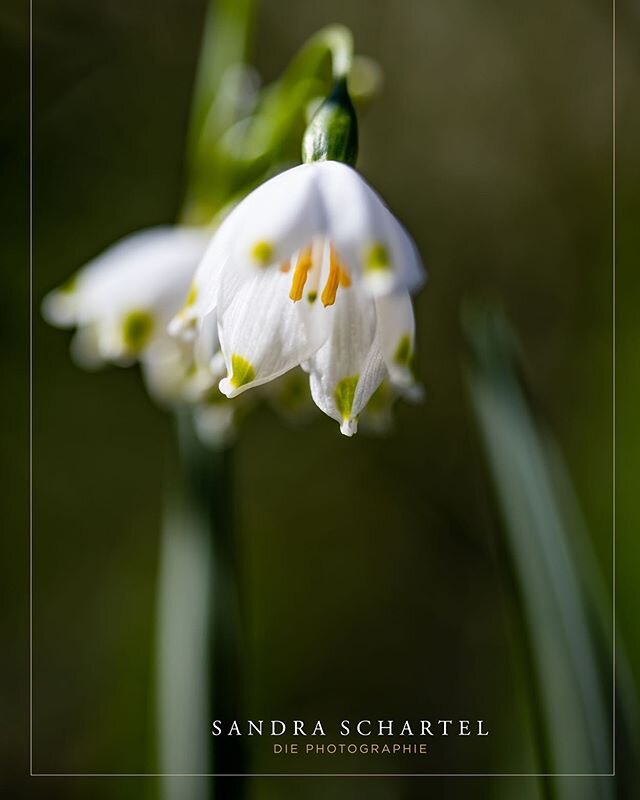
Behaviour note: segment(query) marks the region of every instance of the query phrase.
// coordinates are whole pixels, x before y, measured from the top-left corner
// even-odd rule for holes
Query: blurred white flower
[[[158,227],[132,234],[112,246],[77,272],[68,282],[45,297],[42,306],[43,315],[52,325],[77,328],[76,338],[81,340],[74,345],[74,353],[85,367],[109,362],[127,364],[146,356],[157,357],[171,340],[166,331],[167,323],[184,302],[196,267],[206,247],[208,236],[203,228]],[[177,352],[173,343],[171,352]]]
[[[415,395],[417,389],[410,366],[414,342],[414,317],[409,293],[419,287],[426,276],[413,241],[380,199],[354,169],[339,162],[323,161],[297,166],[266,182],[235,207],[217,230],[198,269],[188,301],[171,324],[172,332],[191,336],[215,319],[227,374],[220,382],[220,390],[230,398],[267,382],[300,365],[309,373],[311,393],[317,406],[340,423],[342,433],[350,436],[356,432],[358,415],[385,378],[402,391]]]
[[[75,359],[84,368],[97,368],[109,362],[125,366],[139,361],[149,394],[160,404],[188,403],[193,405],[196,425],[206,441],[218,443],[226,439],[233,423],[231,404],[216,391],[216,395],[225,403],[208,403],[209,392],[224,373],[224,360],[219,358],[218,374],[213,367],[219,350],[216,326],[203,325],[197,338],[189,342],[178,341],[167,333],[167,323],[185,302],[196,268],[210,239],[210,231],[203,228],[158,227],[133,234],[118,242],[77,272],[71,280],[45,297],[42,308],[45,319],[59,327],[76,327],[71,349]]]

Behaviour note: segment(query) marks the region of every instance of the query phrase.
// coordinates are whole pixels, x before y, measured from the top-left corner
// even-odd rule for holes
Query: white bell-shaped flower
[[[206,247],[209,236],[202,228],[159,227],[132,234],[112,246],[76,273],[71,280],[45,297],[42,308],[43,314],[50,323],[60,327],[77,327],[73,351],[83,365],[90,366],[107,362],[130,363],[167,345],[167,324],[184,302],[196,267]],[[176,352],[174,341],[171,352]]]
[[[385,376],[397,387],[410,392],[416,387],[410,368],[414,338],[414,318],[409,293],[419,287],[426,276],[413,241],[377,195],[353,168],[335,161],[319,161],[295,167],[266,182],[236,206],[218,228],[197,271],[188,302],[171,324],[171,331],[191,335],[213,317],[216,321],[228,375],[220,381],[220,389],[228,398],[270,381],[300,364],[309,372],[313,399],[322,410],[340,423],[342,432],[351,436],[356,430],[358,416]]]
[[[149,395],[162,405],[182,403],[198,404],[217,379],[209,366],[219,349],[216,324],[203,325],[198,336],[187,343],[168,335],[167,323],[184,304],[198,263],[209,241],[210,232],[202,228],[158,227],[132,234],[111,247],[76,273],[66,284],[47,295],[43,302],[43,314],[48,321],[57,326],[77,328],[71,346],[73,358],[84,368],[96,369],[110,362],[124,366],[139,362]]]

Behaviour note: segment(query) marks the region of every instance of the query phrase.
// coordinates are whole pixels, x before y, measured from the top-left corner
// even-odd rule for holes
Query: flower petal
[[[162,405],[173,405],[183,400],[185,387],[191,364],[190,348],[183,343],[166,336],[156,342],[148,349],[140,360],[141,369],[148,392],[154,400]]]
[[[103,315],[115,314],[128,308],[152,307],[167,320],[179,307],[207,243],[208,235],[200,228],[164,227],[147,230],[129,237],[109,249],[88,266],[89,272],[81,282],[80,291],[82,308],[81,318],[96,319]]]
[[[326,234],[338,250],[339,255],[356,277],[361,277],[372,295],[377,296],[401,289],[415,290],[424,280],[424,271],[416,248],[412,240],[378,195],[354,169],[338,162],[323,162],[316,165],[326,224]]]
[[[197,337],[193,343],[193,356],[196,367],[200,369],[209,369],[213,358],[220,349],[218,330],[217,313],[214,311],[207,314],[203,321],[201,328]]]
[[[115,244],[80,270],[69,284],[47,296],[43,303],[43,314],[56,325],[91,327],[92,345],[101,359],[130,363],[160,338],[164,337],[167,323],[180,305],[208,239],[207,233],[202,228],[158,227],[133,234]],[[86,350],[87,337],[80,337],[74,346],[77,357],[87,361],[79,353]]]
[[[220,379],[227,372],[222,358],[222,369],[218,367],[217,361],[221,355],[218,334],[217,314],[214,310],[205,317],[195,339],[190,341],[179,338],[173,340],[189,350],[190,355],[189,368],[183,384],[182,393],[185,400],[191,403],[195,403],[201,400],[203,396],[213,390],[217,391],[217,385]]]
[[[252,279],[243,283],[239,288],[233,285],[232,276],[225,274],[221,288],[219,335],[229,376],[220,382],[220,390],[230,397],[275,378],[309,358],[322,344],[327,335],[326,316],[319,304],[295,303],[289,298],[291,276],[278,270],[268,270],[255,273]],[[227,301],[227,277],[232,284]]]
[[[61,328],[69,328],[77,325],[79,301],[78,283],[79,273],[75,273],[66,283],[50,292],[44,297],[41,306],[41,311],[44,318],[50,325]]]
[[[391,258],[396,274],[396,278],[393,284],[393,291],[400,289],[405,289],[412,293],[418,290],[426,281],[427,274],[415,243],[404,227],[390,211],[383,206],[385,213],[383,217],[383,223],[387,231],[387,236],[391,252]]]
[[[231,247],[237,228],[237,218],[232,210],[216,229],[193,276],[193,281],[180,310],[169,324],[170,335],[192,338],[196,335],[196,329],[205,317],[216,310],[218,301],[219,288],[223,270],[231,254]]]
[[[378,297],[375,301],[377,317],[377,336],[391,382],[394,386],[414,396],[420,392],[415,380],[411,366],[414,352],[415,322],[411,299],[407,290]]]
[[[340,258],[355,277],[362,274],[362,245],[375,240],[377,219],[374,208],[370,202],[367,184],[353,168],[339,162],[327,161],[315,165],[326,225],[325,234],[335,247]]]
[[[98,333],[95,325],[88,325],[79,328],[73,335],[70,346],[71,356],[76,365],[88,371],[95,371],[105,366],[105,361],[100,351]]]
[[[321,204],[316,185],[314,164],[302,164],[272,178],[253,191],[231,212],[238,225],[238,234],[233,242],[234,262],[236,268],[262,268],[283,263],[297,250],[309,244],[315,234],[322,230],[323,221]]]
[[[376,314],[373,300],[354,287],[338,292],[335,305],[331,310],[333,316],[331,333],[326,342],[304,367],[310,372],[310,386],[313,399],[320,409],[340,423],[342,433],[351,437],[357,430],[357,417],[385,376],[384,360],[375,336]]]

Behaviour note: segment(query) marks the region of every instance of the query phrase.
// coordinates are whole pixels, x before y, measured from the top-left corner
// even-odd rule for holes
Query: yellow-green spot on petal
[[[380,242],[376,242],[368,248],[365,254],[364,266],[366,271],[384,271],[390,269],[391,265],[391,261],[389,252],[386,246]]]
[[[252,365],[247,359],[242,356],[237,354],[233,354],[231,359],[232,371],[230,382],[233,387],[237,389],[255,380],[255,371]]]
[[[412,352],[411,337],[407,334],[403,336],[399,341],[393,357],[394,362],[399,366],[408,367],[410,366],[412,358]]]
[[[355,394],[359,379],[359,375],[356,375],[344,378],[337,383],[334,395],[337,408],[341,415],[343,420],[346,421],[350,419],[352,415],[352,411]]]
[[[307,295],[307,299],[310,304],[313,304],[317,298],[317,292],[315,291],[310,291]]]
[[[257,241],[251,249],[251,256],[254,261],[261,266],[267,266],[273,262],[274,258],[274,247],[269,241]]]
[[[132,310],[125,315],[122,321],[122,331],[123,339],[127,352],[132,355],[136,355],[140,353],[148,343],[152,335],[154,327],[154,320],[152,314],[145,310]]]

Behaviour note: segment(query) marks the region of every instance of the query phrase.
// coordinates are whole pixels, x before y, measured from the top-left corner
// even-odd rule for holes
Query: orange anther
[[[302,250],[299,255],[293,277],[289,296],[292,301],[297,302],[302,298],[304,287],[307,279],[308,273],[312,266],[311,247],[307,247]]]

